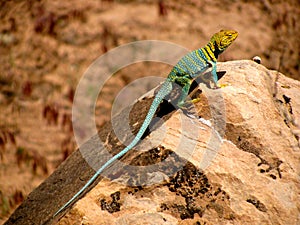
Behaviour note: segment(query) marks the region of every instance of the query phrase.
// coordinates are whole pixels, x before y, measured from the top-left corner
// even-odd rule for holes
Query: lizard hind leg
[[[199,117],[198,114],[195,109],[194,104],[200,101],[200,98],[188,99],[187,101],[187,98],[191,84],[191,82],[190,80],[186,80],[185,84],[182,89],[182,91],[177,104],[177,107],[181,109],[185,115],[186,115],[191,118],[197,118]]]
[[[188,95],[190,89],[191,83],[192,82],[188,79],[186,79],[182,78],[181,80],[180,78],[180,83],[182,88],[181,89],[181,93],[177,103],[177,106],[181,109],[185,109],[186,103],[186,99]]]

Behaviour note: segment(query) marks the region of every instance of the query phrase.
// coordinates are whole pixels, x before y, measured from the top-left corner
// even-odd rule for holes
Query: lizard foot
[[[218,83],[217,88],[224,88],[228,86],[231,86],[231,84],[227,83],[229,84],[219,84]]]

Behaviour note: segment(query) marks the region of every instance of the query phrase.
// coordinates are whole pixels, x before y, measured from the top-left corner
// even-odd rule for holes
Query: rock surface
[[[275,71],[268,70],[263,66],[250,61],[232,61],[233,62],[220,63],[218,69],[227,73],[219,82],[228,85],[220,90],[210,90],[201,85],[200,102],[196,103],[195,108],[202,119],[198,121],[182,115],[181,111],[172,112],[163,117],[164,123],[152,131],[137,147],[140,151],[132,151],[124,157],[126,163],[130,163],[131,167],[114,165],[103,174],[111,179],[104,178],[80,200],[58,221],[51,221],[51,215],[73,195],[86,182],[93,172],[78,150],[70,157],[42,184],[34,191],[28,197],[5,224],[40,224],[44,222],[62,224],[300,224],[300,142],[300,82],[290,79]],[[136,133],[152,100],[147,98],[136,103],[131,113],[133,129]],[[105,125],[99,136],[115,153],[123,147],[117,144],[117,139],[111,132],[111,125]],[[103,163],[110,155],[99,156],[102,149],[97,145],[96,140],[92,139],[83,146],[98,163]],[[219,131],[221,137],[216,134],[215,130]],[[122,113],[118,119],[122,120]]]

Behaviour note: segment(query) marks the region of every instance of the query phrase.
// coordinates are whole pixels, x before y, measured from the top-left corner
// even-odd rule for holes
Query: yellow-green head
[[[221,53],[237,38],[238,34],[238,32],[233,30],[220,30],[219,32],[214,34],[211,39],[210,41],[210,45],[213,46],[214,50],[219,52],[220,53]]]

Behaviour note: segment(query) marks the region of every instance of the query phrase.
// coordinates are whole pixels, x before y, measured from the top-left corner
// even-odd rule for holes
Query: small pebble
[[[261,64],[261,58],[258,56],[256,56],[252,58],[253,61],[259,64]]]

